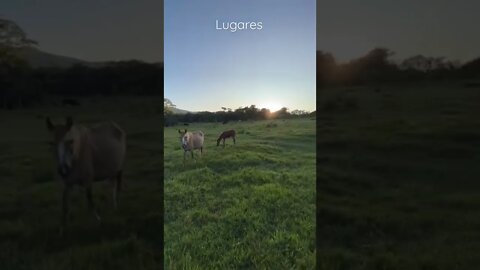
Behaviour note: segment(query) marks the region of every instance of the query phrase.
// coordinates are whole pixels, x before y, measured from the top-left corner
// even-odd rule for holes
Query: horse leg
[[[234,144],[236,144],[236,140],[234,135],[233,140]]]
[[[191,152],[191,156],[194,161],[195,163],[196,161],[196,159],[194,157],[194,151],[192,148]]]
[[[119,171],[117,174],[116,178],[114,180],[113,195],[113,199],[114,209],[117,209],[118,207],[118,194],[121,189],[122,175],[122,171]]]
[[[223,148],[225,148],[225,138],[223,138]]]
[[[62,196],[62,216],[61,225],[59,233],[62,236],[66,226],[66,223],[69,210],[68,201],[69,194],[70,192],[71,186],[67,184],[65,184]]]
[[[89,210],[92,211],[97,220],[100,222],[101,220],[100,216],[98,214],[93,201],[92,192],[92,186],[90,185],[86,187],[86,194],[88,205]]]
[[[186,163],[186,159],[187,151],[184,151],[184,155],[183,164],[185,168]]]
[[[124,171],[119,171],[117,174],[117,180],[116,178],[118,186],[117,187],[117,192],[121,191],[122,189],[123,172]]]
[[[112,179],[113,185],[112,191],[113,205],[114,209],[116,210],[118,206],[118,200],[117,196],[118,186],[119,185],[116,178],[114,179]]]

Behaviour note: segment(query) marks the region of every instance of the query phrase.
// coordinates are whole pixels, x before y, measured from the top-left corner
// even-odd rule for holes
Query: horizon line
[[[223,109],[215,110],[194,110],[186,109],[175,107],[172,108],[175,110],[186,111],[188,114],[188,112],[192,113],[211,112],[211,113],[220,112],[225,111],[223,112],[228,112],[228,110],[221,110]],[[279,111],[283,108],[287,108],[287,111],[293,111],[298,110],[302,111],[311,112],[316,111],[316,108],[312,109],[314,110],[304,109],[300,109],[298,108],[292,109],[286,106],[282,107],[282,108],[277,110],[273,110],[273,111],[268,108],[263,108],[255,106],[260,112],[263,109],[265,109],[271,112],[272,113]],[[241,106],[235,109],[231,108],[231,112],[233,112],[238,109],[248,108],[251,106]]]
[[[143,62],[149,64],[164,64],[165,60],[163,59],[152,60],[148,60],[137,58],[128,58],[104,60],[94,60],[85,58],[78,56],[68,55],[47,50],[43,49],[39,44],[34,46],[26,46],[23,48],[29,48],[38,50],[38,51],[57,56],[72,58],[82,61],[92,63],[118,62],[127,61],[138,61]],[[347,60],[340,60],[341,57],[327,50],[319,48],[316,48],[315,52],[321,52],[331,54],[335,59],[339,63],[347,63],[353,60],[361,58],[367,54],[371,51],[377,48],[383,48],[391,50],[394,54],[394,55],[398,55],[398,51],[394,51],[389,48],[385,46],[373,46],[372,48],[366,51],[362,54],[355,57],[352,57]],[[444,58],[448,60],[453,61],[457,61],[463,64],[473,61],[480,58],[480,54],[479,56],[471,58],[472,59],[462,60],[446,57]],[[418,55],[422,55],[428,57],[443,57],[445,56],[436,56],[434,55],[421,53],[419,52],[403,58],[397,58],[393,60],[397,61]]]

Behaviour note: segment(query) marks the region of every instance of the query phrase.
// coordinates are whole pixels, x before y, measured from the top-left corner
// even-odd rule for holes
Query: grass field
[[[153,98],[144,99],[138,98],[100,98],[98,99],[81,99],[82,106],[67,108],[53,106],[28,110],[10,111],[0,111],[0,183],[0,269],[93,269],[161,269],[160,257],[163,252],[161,238],[162,227],[160,205],[163,199],[160,187],[162,176],[161,139],[162,125],[160,108],[162,100]],[[60,206],[62,185],[55,173],[53,157],[48,144],[50,138],[43,118],[49,114],[57,124],[67,115],[72,115],[75,121],[88,124],[99,121],[114,120],[124,128],[127,134],[127,155],[124,190],[120,194],[118,211],[113,210],[110,186],[106,183],[95,183],[93,196],[103,220],[102,224],[98,223],[88,211],[84,191],[80,188],[75,189],[71,197],[69,226],[63,239],[58,236],[61,210]]]
[[[196,152],[196,164],[190,157],[183,168],[183,152],[181,148],[177,128],[185,128],[182,126],[165,128],[165,257],[167,269],[315,269],[315,120],[306,119],[300,120],[281,120],[246,122],[231,122],[224,125],[215,123],[189,124],[188,130],[202,130],[205,134],[205,150],[202,158]],[[221,131],[234,128],[237,132],[237,142],[235,146],[230,138],[225,148],[216,147],[216,140]]]
[[[480,264],[480,102],[480,88],[466,88],[460,83],[439,83],[430,85],[426,84],[373,87],[342,88],[321,90],[318,95],[320,109],[318,113],[318,180],[320,190],[318,194],[317,223],[319,249],[317,260],[319,269],[477,269]]]
[[[318,240],[317,263],[320,269],[476,269],[480,263],[480,128],[480,88],[466,88],[459,82],[432,85],[361,87],[323,89],[318,94],[319,102],[317,144],[318,163],[317,226]],[[162,126],[158,106],[160,99],[81,100],[83,106],[75,108],[50,107],[0,113],[0,269],[160,269],[162,214],[158,208],[164,198],[160,191],[161,172]],[[315,121],[309,120],[274,121],[190,125],[189,130],[200,129],[207,133],[205,155],[195,163],[189,159],[186,167],[181,166],[183,157],[175,127],[165,129],[165,265],[169,269],[310,269],[315,262],[315,221],[314,217]],[[50,114],[57,122],[68,113],[76,120],[87,123],[110,119],[118,122],[128,132],[128,156],[125,171],[125,190],[121,193],[119,210],[113,211],[109,186],[103,182],[95,185],[93,194],[104,222],[99,226],[87,209],[83,191],[77,188],[71,199],[70,226],[64,238],[58,238],[61,184],[55,176],[43,117]],[[235,128],[239,132],[237,146],[228,141],[225,149],[215,146],[216,135],[226,128]]]

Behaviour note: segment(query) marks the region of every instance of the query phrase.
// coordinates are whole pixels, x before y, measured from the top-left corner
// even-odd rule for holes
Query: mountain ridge
[[[19,54],[20,58],[24,59],[31,67],[36,68],[67,68],[71,67],[75,65],[83,65],[89,67],[101,67],[106,65],[112,62],[120,62],[118,61],[100,61],[96,62],[92,61],[88,61],[73,57],[60,55],[48,52],[46,52],[34,47],[27,47],[20,49]],[[157,65],[163,67],[163,62],[156,62],[151,64]],[[123,61],[129,61],[128,59]]]

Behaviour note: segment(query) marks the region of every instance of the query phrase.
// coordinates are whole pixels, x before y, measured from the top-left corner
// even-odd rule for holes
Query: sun
[[[275,112],[279,110],[283,107],[282,105],[276,102],[266,102],[268,103],[263,103],[260,107],[259,105],[260,110],[261,108],[265,108],[270,110],[270,112]]]

